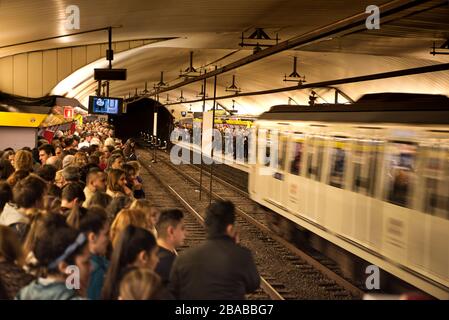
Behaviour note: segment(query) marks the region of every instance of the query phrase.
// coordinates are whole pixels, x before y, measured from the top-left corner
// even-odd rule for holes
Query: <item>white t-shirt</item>
[[[90,143],[88,141],[84,141],[78,144],[78,149],[82,149],[84,147],[90,147]]]

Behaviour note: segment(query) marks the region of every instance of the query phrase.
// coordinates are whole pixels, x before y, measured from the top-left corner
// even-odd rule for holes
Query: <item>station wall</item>
[[[35,128],[10,127],[0,127],[0,150],[3,150],[11,146],[15,151],[24,147],[29,147],[34,148],[36,144],[37,134],[37,129]]]
[[[75,71],[94,61],[105,57],[105,53],[108,47],[107,43],[101,43],[83,46],[78,46],[24,53],[0,58],[0,92],[2,92],[27,97],[41,97],[46,95],[61,81]],[[112,47],[115,53],[124,51],[150,43],[152,40],[136,40],[112,43]]]

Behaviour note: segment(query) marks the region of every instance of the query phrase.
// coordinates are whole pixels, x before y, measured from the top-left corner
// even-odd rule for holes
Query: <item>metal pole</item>
[[[153,158],[152,162],[155,163],[157,162],[157,155],[156,153],[157,149],[156,144],[157,146],[157,121],[158,119],[156,117],[156,123],[154,123],[154,117],[153,119],[153,126],[156,126],[156,132],[153,127],[153,132],[155,132],[155,143],[154,147]],[[155,112],[154,112],[157,116],[158,111],[159,99],[159,94],[156,95],[157,101],[155,108]]]
[[[110,27],[106,27],[95,29],[87,30],[85,31],[68,34],[50,37],[44,38],[28,41],[1,46],[0,45],[0,49],[16,46],[28,44],[45,41],[57,39],[65,37],[68,37],[78,35],[95,32],[107,30],[110,28],[122,28],[121,24],[118,26]]]
[[[112,27],[109,27],[108,30],[108,50],[107,57],[109,61],[109,69],[112,69],[112,58],[113,60],[112,51]],[[107,81],[107,86],[106,88],[107,92],[106,96],[109,97],[110,87],[110,81]]]
[[[201,139],[200,144],[201,148],[200,152],[200,179],[199,200],[203,199],[202,198],[202,185],[203,167],[203,163],[202,159],[203,155],[203,148],[202,150],[203,145],[202,140],[204,124],[205,103],[206,91],[206,86],[207,78],[203,79],[203,104],[202,109],[203,115],[203,119],[201,123]]]
[[[213,167],[214,163],[213,159],[214,155],[214,134],[215,114],[216,95],[217,81],[217,75],[215,75],[214,78],[214,92],[213,97],[214,97],[213,101],[212,118],[212,139],[211,157],[210,174],[210,178],[209,199],[209,205],[211,204],[212,200],[212,189],[213,171]],[[215,69],[217,69],[217,66],[215,66]]]
[[[96,95],[99,96],[101,96],[101,90],[102,80],[98,80],[98,84],[97,91]]]

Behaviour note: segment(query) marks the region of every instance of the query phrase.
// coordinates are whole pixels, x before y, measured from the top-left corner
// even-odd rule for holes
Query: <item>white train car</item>
[[[354,105],[313,107],[277,106],[262,115],[255,125],[258,141],[252,147],[257,156],[256,163],[249,167],[249,192],[252,199],[327,240],[438,298],[449,299],[449,98],[442,96],[395,94],[366,95]]]

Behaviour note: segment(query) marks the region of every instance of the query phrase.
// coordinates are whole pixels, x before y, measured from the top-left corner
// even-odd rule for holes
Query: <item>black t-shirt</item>
[[[169,280],[170,272],[174,261],[176,257],[176,254],[160,246],[159,247],[158,255],[159,259],[159,262],[155,270],[157,274],[161,277],[163,285],[165,286],[168,284]]]

